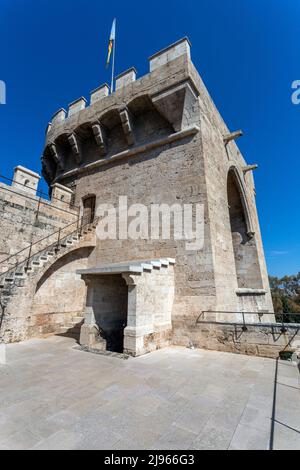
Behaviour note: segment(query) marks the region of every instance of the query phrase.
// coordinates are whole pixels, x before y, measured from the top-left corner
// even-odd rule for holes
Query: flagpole
[[[111,87],[111,93],[113,93],[114,89],[114,79],[115,63],[115,55],[116,39],[116,35],[115,33],[115,37],[113,45],[113,49],[112,66],[112,70]]]

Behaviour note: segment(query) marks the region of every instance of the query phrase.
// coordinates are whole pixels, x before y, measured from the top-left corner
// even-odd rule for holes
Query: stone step
[[[75,330],[79,329],[80,331],[81,325],[82,324],[70,323],[66,323],[64,326],[64,328]]]
[[[31,263],[32,266],[41,266],[41,262],[38,260],[33,260]]]
[[[29,266],[25,268],[26,274],[31,273],[34,271],[34,267],[31,265],[29,265]]]
[[[62,327],[59,329],[59,333],[63,334],[67,334],[73,336],[71,337],[75,337],[79,339],[80,333],[80,329],[76,331],[73,331],[75,330],[68,328]]]
[[[84,317],[80,316],[76,316],[78,317],[73,317],[72,320],[72,322],[77,323],[82,322],[84,319]]]
[[[26,274],[25,271],[18,271],[20,272],[15,272],[14,274],[15,278],[19,278],[23,279],[21,278],[26,278]]]
[[[77,234],[71,235],[60,242],[58,246],[53,246],[46,248],[39,256],[35,255],[27,266],[26,262],[22,265],[16,268],[18,270],[10,272],[6,277],[5,275],[0,279],[1,299],[6,295],[10,296],[12,284],[17,288],[23,286],[26,278],[32,273],[42,267],[53,257],[65,248],[72,247],[74,243],[79,242],[82,237],[95,229],[97,225],[96,221],[93,225],[86,226],[83,230],[83,233],[79,230]],[[73,318],[67,325],[69,330],[73,331],[77,339],[80,332],[80,328],[85,318],[77,316]]]

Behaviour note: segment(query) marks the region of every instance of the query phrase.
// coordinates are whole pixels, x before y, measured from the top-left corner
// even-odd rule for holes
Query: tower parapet
[[[151,140],[151,147],[159,146],[198,132],[197,116],[193,109],[199,93],[197,88],[196,73],[191,62],[189,40],[185,37],[149,58],[150,73],[140,79],[136,79],[137,73],[134,66],[116,77],[116,91],[109,95],[109,88],[106,83],[91,92],[89,105],[83,96],[70,104],[67,112],[63,108],[56,112],[47,127],[46,144],[42,158],[43,174],[49,185],[65,180],[98,165],[101,166],[109,161],[135,155],[144,150],[145,141],[148,140],[139,118],[142,113],[157,115],[156,122],[163,121],[160,126],[165,127],[163,138],[158,139],[156,143]],[[114,131],[119,126],[122,130],[123,136]]]

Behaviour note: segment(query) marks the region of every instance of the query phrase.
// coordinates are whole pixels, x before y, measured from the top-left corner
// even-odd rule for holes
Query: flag
[[[116,17],[113,22],[111,31],[109,43],[108,48],[108,54],[106,64],[106,68],[109,66],[111,54],[113,49],[115,40],[116,32]]]

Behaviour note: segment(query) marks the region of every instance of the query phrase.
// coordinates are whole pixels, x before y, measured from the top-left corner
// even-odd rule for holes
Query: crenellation
[[[40,175],[20,165],[14,168],[14,175],[13,179],[12,186],[18,189],[26,192],[30,194],[35,196],[37,191],[38,184],[40,179]]]
[[[68,117],[70,117],[82,110],[85,109],[87,101],[84,97],[82,97],[74,101],[69,105],[68,112]]]
[[[51,125],[54,126],[60,123],[65,120],[67,112],[66,111],[64,108],[62,108],[56,112],[52,117]],[[48,127],[48,130],[52,129]]]
[[[90,92],[90,104],[91,106],[98,101],[105,97],[109,96],[109,87],[106,83],[95,89]]]
[[[185,55],[189,60],[191,57],[191,51],[190,53],[191,44],[188,38],[186,37],[180,40],[156,53],[149,58],[150,72],[151,72],[183,55]]]
[[[136,69],[133,67],[129,69],[120,74],[116,77],[116,91],[120,90],[121,89],[131,83],[136,81],[136,77],[137,73]]]

